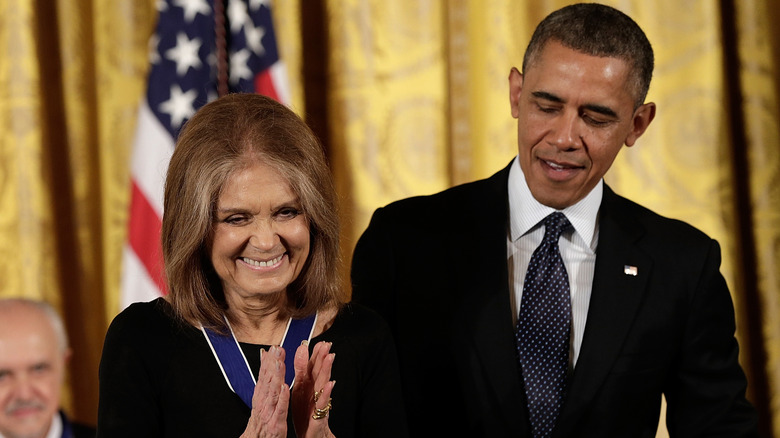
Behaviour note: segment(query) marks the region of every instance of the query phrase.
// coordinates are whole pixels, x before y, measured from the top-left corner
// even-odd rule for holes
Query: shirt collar
[[[55,413],[48,433],[46,438],[61,438],[63,431],[63,422],[61,417],[62,413]]]
[[[510,218],[510,237],[513,242],[527,233],[548,215],[558,210],[544,205],[537,201],[531,193],[519,163],[517,156],[510,167],[508,182],[508,190]],[[600,180],[593,190],[581,200],[575,204],[561,210],[566,216],[576,232],[591,251],[595,252],[597,244],[597,229],[598,213],[603,195],[603,180]]]
[[[55,413],[50,426],[47,434],[45,438],[61,438],[63,427],[62,420],[59,413]],[[4,434],[0,433],[0,438],[4,438]]]

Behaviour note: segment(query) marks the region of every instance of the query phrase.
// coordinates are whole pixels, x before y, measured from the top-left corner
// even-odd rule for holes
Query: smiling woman
[[[270,98],[249,94],[230,94],[205,106],[184,126],[171,159],[166,181],[162,239],[168,295],[152,302],[134,304],[115,318],[107,334],[100,369],[99,436],[124,437],[213,436],[400,437],[407,436],[394,346],[385,322],[369,309],[339,301],[339,229],[335,192],[320,143],[298,116]]]
[[[225,297],[229,304],[227,308],[234,308],[248,301],[261,305],[266,301],[273,307],[284,303],[287,285],[299,276],[308,257],[310,242],[310,229],[299,200],[289,185],[279,172],[259,160],[245,169],[239,170],[229,177],[219,197],[213,235],[209,251],[212,264],[217,274],[222,280]]]

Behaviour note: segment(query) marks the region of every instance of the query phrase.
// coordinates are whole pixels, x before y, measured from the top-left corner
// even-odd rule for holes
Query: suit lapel
[[[496,405],[502,411],[495,416],[506,421],[508,430],[518,428],[517,424],[525,425],[524,393],[521,381],[513,329],[508,283],[506,248],[508,214],[507,193],[508,167],[486,181],[486,189],[474,190],[471,195],[479,198],[465,205],[482,205],[470,222],[479,224],[475,240],[470,243],[462,256],[474,263],[457,274],[460,296],[465,297],[461,303],[462,321],[467,321],[465,334],[468,344],[467,349],[477,354],[464,360],[477,362],[482,371],[484,385],[496,396]],[[480,378],[474,374],[473,379]],[[475,277],[474,272],[480,273]]]
[[[634,244],[645,231],[621,206],[622,199],[606,186],[599,218],[599,238],[592,291],[586,325],[579,358],[573,375],[567,401],[553,436],[570,436],[574,431],[577,421],[586,410],[602,385],[619,353],[632,324],[646,290],[647,282],[652,265],[652,260]],[[637,275],[632,275],[633,267]]]
[[[482,297],[471,310],[474,323],[471,342],[476,352],[475,357],[482,369],[486,385],[496,397],[496,405],[502,411],[497,417],[506,420],[508,428],[515,429],[517,424],[524,425],[526,420],[517,421],[526,418],[525,399],[518,359],[516,353],[516,344],[513,331],[508,288],[505,284],[502,286],[485,284],[481,291]],[[505,258],[502,263],[507,264]]]

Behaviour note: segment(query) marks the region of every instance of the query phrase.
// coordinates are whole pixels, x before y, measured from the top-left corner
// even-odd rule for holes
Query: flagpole
[[[219,96],[225,96],[228,92],[228,83],[227,60],[226,48],[227,44],[226,39],[225,13],[223,0],[214,0],[216,52],[217,74],[217,91]]]

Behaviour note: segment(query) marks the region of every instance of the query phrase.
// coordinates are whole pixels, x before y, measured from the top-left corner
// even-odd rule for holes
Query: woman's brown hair
[[[162,245],[169,300],[177,315],[192,324],[224,330],[223,316],[226,306],[222,285],[213,268],[207,250],[211,240],[217,202],[221,191],[230,175],[259,161],[271,166],[281,173],[299,197],[311,234],[309,257],[301,273],[287,289],[287,314],[294,317],[306,316],[328,306],[339,304],[340,267],[339,230],[336,193],[320,142],[306,124],[291,110],[270,98],[255,94],[228,94],[202,107],[184,126],[179,136],[169,166],[165,186],[162,231]]]

